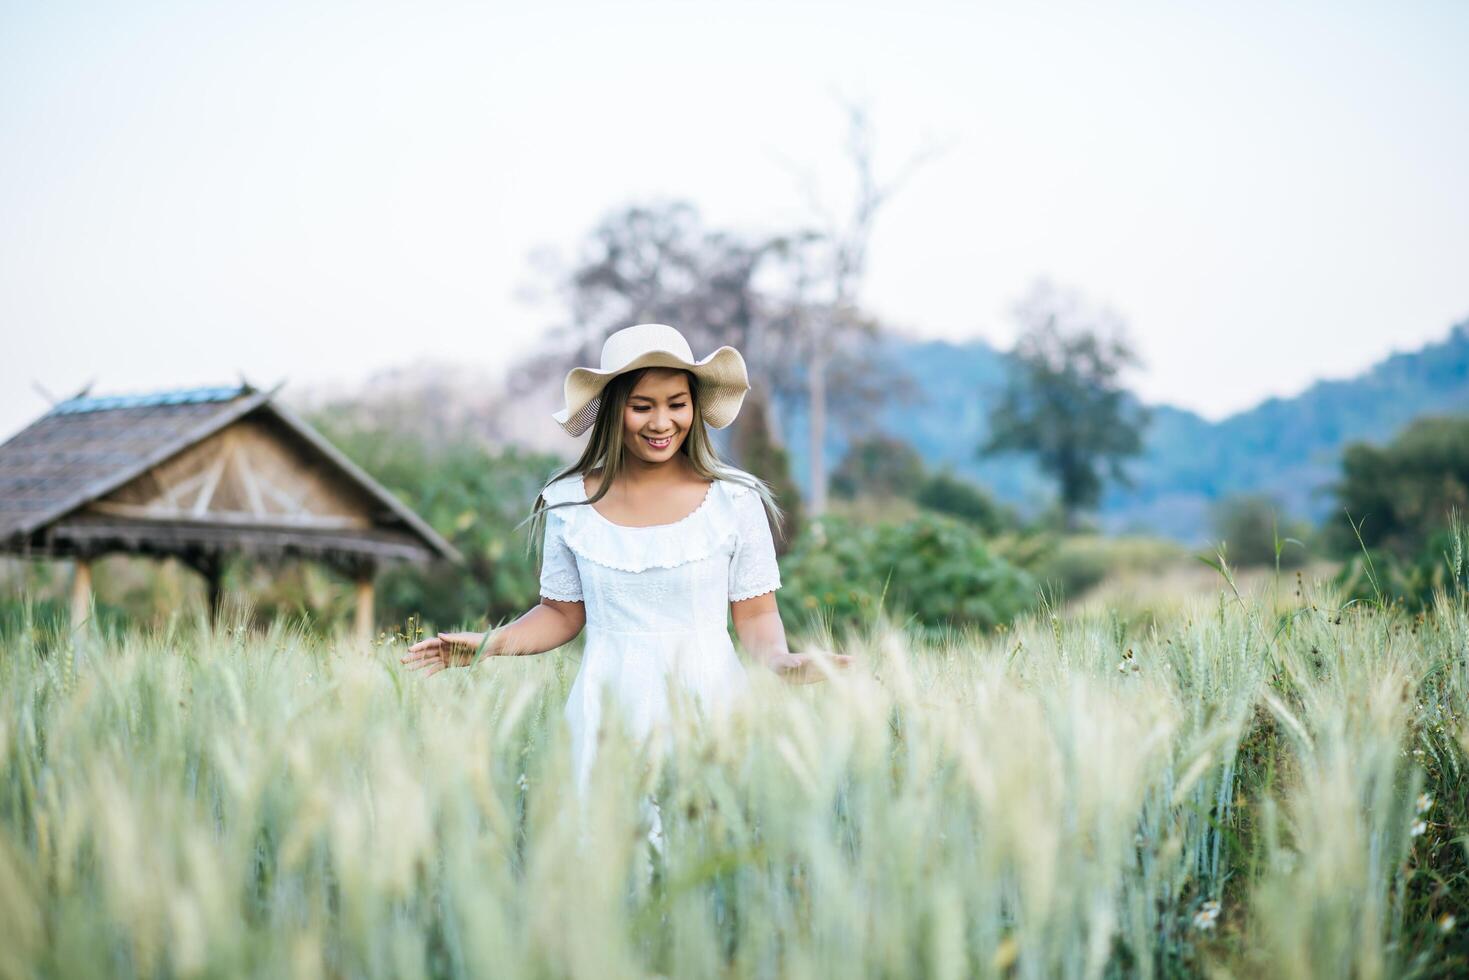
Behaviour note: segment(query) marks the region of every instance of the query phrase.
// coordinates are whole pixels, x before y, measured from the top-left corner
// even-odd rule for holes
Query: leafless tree
[[[810,173],[795,167],[803,196],[817,219],[822,254],[818,271],[807,273],[802,283],[815,294],[797,304],[802,321],[792,335],[801,339],[805,357],[806,393],[809,405],[809,483],[812,489],[809,509],[812,516],[820,516],[826,509],[828,490],[824,450],[832,385],[840,371],[876,332],[874,324],[860,313],[859,300],[867,269],[868,251],[878,213],[919,168],[942,151],[935,147],[916,154],[890,181],[880,182],[876,175],[873,134],[869,108],[863,103],[842,99],[847,121],[847,156],[856,176],[856,192],[848,210],[839,213],[830,209],[817,193],[817,183]],[[853,377],[871,377],[867,372],[858,370]]]
[[[772,406],[772,393],[790,386],[791,367],[785,360],[791,344],[787,333],[800,322],[789,315],[785,301],[773,302],[762,292],[766,266],[784,264],[809,236],[801,234],[750,237],[704,228],[695,207],[687,202],[671,201],[631,205],[608,214],[590,235],[573,266],[556,273],[566,320],[551,331],[546,347],[514,373],[520,391],[549,382],[575,363],[595,364],[604,339],[615,330],[638,322],[664,322],[678,326],[698,352],[728,344],[740,349],[751,371],[752,397]],[[544,256],[539,259],[543,269],[553,268]]]
[[[912,398],[911,382],[874,357],[871,342],[879,333],[877,322],[858,308],[876,214],[934,152],[917,155],[888,183],[876,180],[869,113],[865,106],[847,101],[848,154],[858,181],[850,210],[840,216],[826,207],[805,175],[803,187],[818,226],[782,234],[747,236],[704,228],[694,205],[679,200],[637,204],[609,213],[592,232],[573,264],[561,269],[543,255],[536,260],[556,281],[567,319],[550,333],[548,345],[510,375],[517,394],[559,378],[569,365],[596,363],[607,334],[636,322],[666,322],[680,327],[697,351],[729,343],[742,351],[751,370],[752,397],[764,410],[754,413],[777,446],[787,442],[780,404],[805,404],[809,410],[811,510],[818,515],[825,509],[827,491],[824,446],[830,412],[852,433],[873,427],[877,410],[891,398]]]

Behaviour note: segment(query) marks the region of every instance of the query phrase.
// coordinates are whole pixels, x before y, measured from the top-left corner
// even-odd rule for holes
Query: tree
[[[1277,541],[1280,546],[1278,558],[1281,569],[1300,566],[1306,558],[1305,543],[1308,529],[1283,514],[1279,503],[1265,494],[1240,494],[1229,496],[1215,502],[1210,511],[1210,520],[1215,540],[1223,546],[1225,556],[1230,563],[1238,567],[1275,565],[1277,561]]]
[[[787,325],[782,318],[763,323],[764,305],[755,294],[753,281],[761,265],[788,245],[780,235],[754,240],[706,228],[695,206],[685,201],[657,201],[621,207],[605,214],[583,242],[571,267],[562,268],[551,259],[541,259],[544,270],[552,279],[568,316],[549,332],[547,348],[524,364],[516,379],[522,387],[535,387],[560,376],[570,365],[596,363],[605,338],[616,330],[640,322],[664,322],[678,327],[696,348],[730,343],[751,358],[773,358],[782,338],[768,336]],[[767,375],[762,362],[751,365],[756,382]]]
[[[995,534],[1014,527],[1018,522],[1008,509],[999,505],[982,489],[974,483],[954,473],[948,467],[927,476],[915,497],[916,502],[927,509],[961,519],[986,533]]]
[[[1341,480],[1333,488],[1340,506],[1325,530],[1329,542],[1336,552],[1350,557],[1364,545],[1370,549],[1383,549],[1403,559],[1419,556],[1436,531],[1447,526],[1452,508],[1469,514],[1469,416],[1423,417],[1410,424],[1390,443],[1382,448],[1365,443],[1353,443],[1343,451]]]
[[[804,362],[809,414],[809,482],[812,489],[809,510],[812,516],[820,516],[826,511],[828,480],[825,458],[825,443],[830,391],[843,389],[833,376],[833,361],[875,332],[875,326],[859,312],[859,295],[866,275],[868,251],[878,212],[922,164],[939,152],[934,148],[913,157],[892,180],[881,184],[876,177],[870,116],[867,107],[857,102],[843,101],[848,124],[847,154],[857,183],[850,211],[840,216],[825,206],[816,190],[820,183],[808,173],[799,173],[802,190],[822,229],[813,241],[822,252],[818,276],[803,275],[799,304],[801,316],[793,338],[801,342],[799,353]],[[823,295],[820,300],[810,299],[807,292],[815,285]],[[871,377],[861,370],[852,376]]]
[[[733,437],[735,454],[742,467],[768,483],[784,511],[783,528],[773,530],[777,554],[782,556],[789,551],[805,522],[799,491],[792,477],[787,451],[771,438],[771,428],[764,417],[766,406],[764,400],[751,399],[748,395]]]
[[[501,622],[518,614],[537,601],[537,571],[533,556],[527,554],[525,529],[517,527],[557,462],[553,456],[512,448],[495,452],[477,438],[443,441],[426,439],[411,414],[388,420],[378,416],[372,397],[355,402],[341,401],[311,414],[312,423],[376,480],[409,505],[464,555],[464,567],[437,562],[423,568],[399,563],[382,572],[378,581],[379,613],[388,622],[403,623],[410,614],[443,630]]]
[[[1112,314],[1088,310],[1074,291],[1061,291],[1042,280],[1016,309],[1023,331],[1009,357],[1010,369],[1006,389],[990,416],[991,435],[979,449],[980,456],[1013,451],[1036,453],[1041,468],[1057,480],[1060,506],[1067,530],[1076,529],[1078,513],[1098,504],[1106,477],[1127,482],[1121,461],[1142,451],[1142,435],[1149,416],[1120,383],[1122,372],[1140,363],[1125,337],[1121,323]]]
[[[668,201],[626,206],[604,216],[581,247],[577,261],[566,269],[544,254],[538,262],[555,283],[569,317],[550,332],[547,345],[511,373],[513,395],[555,382],[571,365],[595,363],[607,334],[636,322],[666,322],[680,328],[698,353],[726,344],[739,348],[748,365],[752,388],[731,434],[735,461],[776,485],[790,486],[787,507],[796,494],[791,476],[774,472],[775,456],[762,457],[758,465],[744,455],[750,446],[767,446],[780,450],[786,445],[779,410],[781,403],[809,400],[811,324],[819,320],[811,285],[819,277],[820,235],[809,231],[753,236],[705,228],[696,208],[687,202]],[[853,432],[872,425],[884,397],[910,397],[911,382],[874,356],[870,345],[857,339],[875,336],[876,323],[853,317],[841,348],[828,359],[825,375],[836,384],[830,402]],[[744,431],[757,424],[765,431],[746,439]],[[781,466],[790,467],[782,450]]]
[[[737,461],[751,469],[741,454],[749,445],[780,447],[783,443],[770,415],[774,390],[790,382],[789,333],[795,322],[784,305],[768,298],[755,283],[765,266],[784,260],[799,244],[800,235],[752,237],[706,228],[695,206],[684,201],[661,201],[618,208],[604,216],[581,246],[577,261],[568,269],[557,269],[553,260],[541,259],[546,271],[554,277],[569,318],[551,331],[548,345],[511,375],[519,392],[554,382],[572,365],[597,363],[603,341],[614,331],[638,322],[662,322],[677,326],[697,353],[728,344],[739,349],[747,362],[752,387],[732,434]],[[789,475],[770,471],[778,457],[767,454],[758,462],[764,478],[775,484],[790,484]],[[753,425],[766,430],[748,439],[741,435]]]
[[[852,443],[831,478],[831,490],[834,495],[847,500],[860,496],[914,498],[922,487],[925,477],[924,461],[915,448],[906,441],[887,435],[875,435]]]

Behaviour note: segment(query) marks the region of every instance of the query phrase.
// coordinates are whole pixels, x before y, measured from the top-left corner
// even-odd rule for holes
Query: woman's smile
[[[664,449],[671,445],[674,436],[670,435],[658,439],[645,435],[644,438],[654,449]]]

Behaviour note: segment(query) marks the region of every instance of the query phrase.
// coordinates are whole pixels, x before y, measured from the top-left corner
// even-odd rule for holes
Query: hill
[[[1320,381],[1293,398],[1272,398],[1248,410],[1213,423],[1189,411],[1165,405],[1154,406],[1144,455],[1128,467],[1135,485],[1108,491],[1099,518],[1107,530],[1145,530],[1192,542],[1206,534],[1208,505],[1233,493],[1266,493],[1278,499],[1287,512],[1317,521],[1331,508],[1330,490],[1342,446],[1354,441],[1384,442],[1419,415],[1469,411],[1469,320],[1456,325],[1444,340],[1411,352],[1395,353],[1354,378]],[[1042,506],[1053,496],[1052,486],[1024,458],[975,459],[974,450],[986,436],[988,414],[1004,385],[1005,355],[981,340],[962,343],[884,339],[881,360],[921,381],[920,401],[886,408],[880,415],[884,429],[911,442],[932,466],[947,466],[988,486],[1000,498],[1029,510]],[[798,406],[789,406],[783,412],[798,478],[805,486],[806,421]],[[827,439],[829,465],[836,466],[848,440],[835,431]]]

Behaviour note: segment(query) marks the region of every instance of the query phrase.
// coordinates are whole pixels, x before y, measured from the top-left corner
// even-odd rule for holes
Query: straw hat
[[[551,416],[572,436],[580,435],[594,422],[599,406],[601,392],[615,375],[648,366],[687,369],[698,378],[700,411],[705,422],[715,428],[724,428],[734,420],[750,387],[743,356],[732,346],[723,346],[701,360],[694,360],[689,343],[677,329],[664,324],[644,323],[617,330],[603,344],[599,369],[576,367],[569,371],[564,382],[565,407]]]

